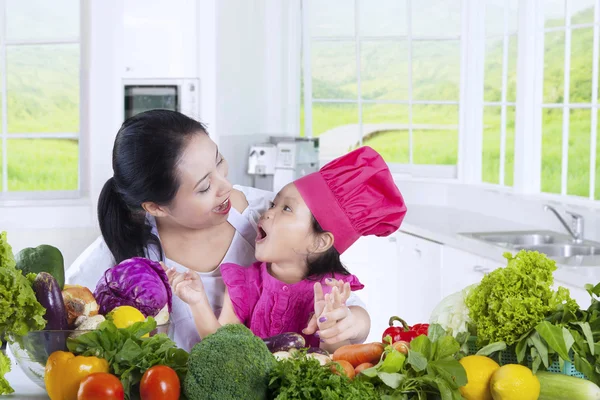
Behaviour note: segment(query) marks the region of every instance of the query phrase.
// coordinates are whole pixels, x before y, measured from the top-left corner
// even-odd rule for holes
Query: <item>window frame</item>
[[[354,35],[320,36],[313,36],[310,29],[310,10],[315,0],[302,0],[301,6],[302,22],[302,67],[304,102],[304,136],[313,138],[312,125],[312,107],[314,103],[356,104],[358,116],[357,120],[359,133],[359,145],[363,145],[363,104],[391,104],[408,105],[409,163],[388,163],[391,171],[398,174],[407,174],[416,178],[426,178],[458,180],[461,159],[460,143],[461,137],[461,108],[463,93],[464,66],[465,18],[467,0],[461,0],[461,29],[459,35],[437,36],[420,36],[412,34],[412,4],[418,0],[406,0],[407,22],[407,35],[372,36],[366,35],[360,35],[360,0],[353,0],[354,10]],[[454,101],[444,100],[414,100],[413,95],[412,69],[413,57],[413,43],[419,41],[457,41],[461,49],[460,60],[460,71],[458,91],[458,100]],[[362,98],[361,87],[361,41],[378,42],[396,42],[405,41],[408,45],[408,100],[370,100]],[[418,129],[413,126],[413,105],[452,105],[457,107],[457,114],[458,125],[456,131],[458,144],[457,161],[455,165],[413,164],[413,130]],[[311,42],[336,42],[354,43],[355,48],[356,76],[357,90],[356,99],[313,98],[311,62]],[[324,163],[332,160],[321,157],[321,162]]]
[[[64,37],[48,40],[8,40],[6,36],[6,14],[7,0],[0,0],[0,63],[0,87],[2,124],[0,126],[0,141],[2,145],[0,188],[0,205],[45,204],[49,201],[64,200],[70,204],[75,199],[81,199],[88,195],[89,189],[88,173],[90,167],[86,155],[86,145],[88,141],[86,125],[87,118],[86,99],[88,76],[87,68],[88,50],[84,44],[89,36],[87,30],[88,6],[86,1],[79,0],[79,37]],[[7,75],[7,47],[16,46],[34,46],[36,45],[77,45],[79,49],[79,102],[78,106],[79,116],[79,123],[78,132],[66,132],[44,133],[40,132],[24,133],[8,133]],[[56,190],[8,191],[8,156],[7,143],[9,139],[13,140],[32,139],[77,139],[78,145],[78,188],[74,190]]]

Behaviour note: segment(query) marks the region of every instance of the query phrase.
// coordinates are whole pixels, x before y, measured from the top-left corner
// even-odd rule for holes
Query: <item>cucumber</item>
[[[540,383],[540,394],[537,400],[600,400],[600,387],[590,381],[562,374],[543,371],[538,371],[536,374]]]
[[[25,276],[29,273],[33,273],[37,274],[41,272],[46,272],[52,275],[58,283],[60,290],[62,290],[65,282],[64,259],[62,254],[58,248],[44,244],[34,248],[23,248],[15,257],[16,267],[22,271]]]
[[[306,344],[303,336],[296,333],[290,332],[263,339],[268,348],[271,353],[275,353],[281,351],[287,351],[293,348],[297,349],[304,348]]]
[[[33,289],[38,301],[46,310],[44,317],[47,321],[45,330],[68,330],[67,315],[61,290],[57,281],[52,275],[46,272],[40,272],[37,275],[33,283]]]

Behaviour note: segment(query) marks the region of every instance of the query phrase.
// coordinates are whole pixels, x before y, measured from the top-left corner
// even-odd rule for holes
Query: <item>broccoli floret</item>
[[[213,334],[208,336],[192,348],[188,364],[188,373],[184,381],[184,393],[189,400],[214,399],[222,400],[233,399],[240,400],[267,399],[268,380],[271,369],[276,365],[276,360],[269,351],[263,340],[253,334],[248,328],[240,324],[230,324],[222,327]]]

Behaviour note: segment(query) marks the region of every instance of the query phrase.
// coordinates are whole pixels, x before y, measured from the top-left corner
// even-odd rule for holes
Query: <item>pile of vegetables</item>
[[[179,381],[183,382],[188,370],[188,361],[189,355],[185,350],[177,348],[175,343],[165,334],[158,334],[148,337],[144,337],[156,329],[157,323],[152,317],[148,317],[146,321],[138,322],[126,328],[118,329],[110,319],[101,323],[96,330],[68,339],[67,344],[69,350],[76,355],[95,357],[106,360],[109,372],[119,378],[122,384],[126,399],[138,399],[139,397],[144,374],[154,366],[165,366],[175,371]]]

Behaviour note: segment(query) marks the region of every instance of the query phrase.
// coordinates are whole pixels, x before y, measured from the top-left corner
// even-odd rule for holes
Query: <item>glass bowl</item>
[[[66,344],[67,338],[76,336],[92,331],[90,330],[43,330],[29,332],[26,336],[11,340],[8,346],[16,361],[20,368],[30,380],[43,389],[45,389],[44,376],[45,366],[49,355],[56,351],[69,351]],[[158,325],[154,331],[150,332],[150,336],[160,333],[170,334],[171,322],[162,325]]]

